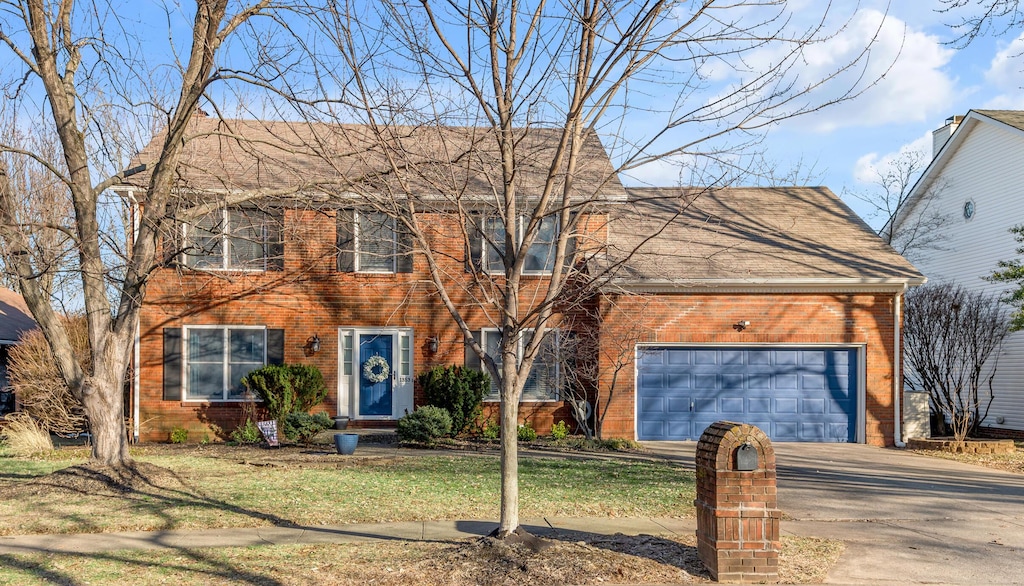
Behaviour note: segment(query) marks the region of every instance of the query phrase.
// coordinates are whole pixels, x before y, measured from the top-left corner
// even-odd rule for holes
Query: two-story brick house
[[[430,267],[440,272],[449,299],[488,353],[499,339],[493,308],[487,301],[501,277],[494,243],[504,237],[504,225],[486,210],[495,201],[498,167],[486,129],[399,129],[390,138],[403,144],[403,173],[381,172],[379,155],[366,127],[340,127],[342,139],[315,125],[199,119],[180,169],[178,191],[195,205],[168,212],[183,220],[165,240],[166,264],[151,277],[141,318],[132,404],[136,432],[142,440],[164,440],[174,426],[184,426],[200,437],[214,425],[228,432],[241,421],[241,375],[265,363],[298,362],[318,365],[331,391],[322,409],[360,425],[389,425],[418,406],[415,375],[438,364],[480,364],[433,285]],[[524,390],[522,414],[542,433],[558,420],[572,421],[565,362],[558,355],[584,329],[595,343],[573,361],[589,365],[588,398],[601,404],[605,436],[647,439],[695,439],[706,424],[725,417],[759,424],[776,440],[867,442],[880,445],[899,441],[899,315],[902,292],[924,279],[825,188],[727,189],[711,191],[623,188],[596,134],[585,136],[580,165],[565,177],[573,190],[575,265],[580,274],[602,276],[578,298],[562,304]],[[546,218],[526,260],[520,302],[525,314],[542,299],[551,271],[556,226]],[[557,134],[549,130],[524,131],[516,181],[526,200],[542,185]],[[369,202],[378,194],[416,198],[416,215],[434,265],[386,207],[387,197]],[[430,160],[455,161],[442,168]]]

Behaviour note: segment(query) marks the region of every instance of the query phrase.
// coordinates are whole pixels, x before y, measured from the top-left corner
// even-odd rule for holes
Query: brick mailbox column
[[[708,426],[697,444],[696,459],[697,498],[696,502],[698,554],[714,580],[721,582],[778,582],[779,529],[780,512],[777,508],[776,465],[774,450],[768,437],[756,426],[723,421]]]

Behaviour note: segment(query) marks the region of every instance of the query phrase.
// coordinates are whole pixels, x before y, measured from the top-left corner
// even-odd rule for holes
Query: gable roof
[[[376,132],[368,126],[256,120],[229,120],[196,116],[191,123],[177,173],[177,187],[201,193],[261,192],[268,194],[313,193],[325,191],[357,193],[380,192],[404,195],[410,191],[423,195],[486,197],[495,194],[502,172],[495,132],[492,128],[424,126],[387,126]],[[517,129],[516,185],[527,195],[536,194],[545,182],[562,130],[530,127]],[[596,132],[585,133],[577,168],[574,173],[574,192],[587,199],[597,193],[602,199],[625,199],[625,193]],[[128,185],[145,188],[166,135],[160,133],[132,160],[131,167],[147,164],[146,170],[128,178]],[[408,184],[403,186],[391,171],[390,157],[403,170],[401,179]]]
[[[925,283],[924,276],[873,232],[867,224],[826,187],[794,187],[760,188],[752,187],[708,190],[677,188],[629,188],[630,202],[613,208],[610,228],[608,262],[624,262],[624,276],[614,282],[623,287],[651,290],[706,286],[744,288],[760,286],[838,290],[871,288],[890,289]],[[643,234],[658,234],[645,243]],[[627,260],[630,251],[639,247],[639,252]]]
[[[17,343],[23,334],[36,328],[37,326],[22,296],[12,290],[0,287],[0,345],[9,345]]]
[[[904,208],[892,221],[892,225],[898,226],[905,220],[913,215],[913,211],[937,179],[971,132],[980,124],[988,124],[1006,129],[1024,139],[1024,111],[1010,110],[969,110],[955,130],[925,169],[912,188]],[[894,227],[887,225],[883,230],[890,230]]]

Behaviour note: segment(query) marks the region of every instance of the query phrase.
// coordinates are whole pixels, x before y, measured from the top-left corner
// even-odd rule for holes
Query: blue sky
[[[1024,30],[1009,30],[998,36],[982,36],[962,50],[951,44],[959,35],[947,25],[960,20],[961,13],[938,13],[944,5],[940,0],[894,0],[882,20],[888,2],[841,0],[832,4],[855,11],[849,31],[831,47],[830,53],[839,59],[861,40],[863,45],[881,22],[880,34],[872,54],[873,63],[894,63],[886,77],[857,100],[782,124],[770,131],[764,144],[768,155],[784,169],[800,164],[813,166],[815,183],[826,186],[839,195],[848,190],[870,191],[873,165],[882,165],[907,148],[931,152],[931,131],[942,126],[945,119],[955,114],[966,114],[969,109],[1024,109],[1024,56]],[[802,5],[810,11],[818,4],[812,0],[789,2],[798,15]],[[843,197],[860,215],[867,215],[868,208],[854,198]]]

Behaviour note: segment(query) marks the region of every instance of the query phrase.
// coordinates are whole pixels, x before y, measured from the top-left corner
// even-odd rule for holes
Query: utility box
[[[925,439],[931,437],[931,426],[930,395],[926,392],[916,392],[906,391],[904,395],[904,432],[906,438],[920,438]]]
[[[781,514],[777,507],[776,464],[774,450],[766,434],[756,426],[719,420],[703,432],[697,446],[696,455],[697,496],[695,503],[697,519],[697,544],[699,556],[715,581],[733,583],[761,583],[778,581],[778,558],[781,545],[779,525]]]

